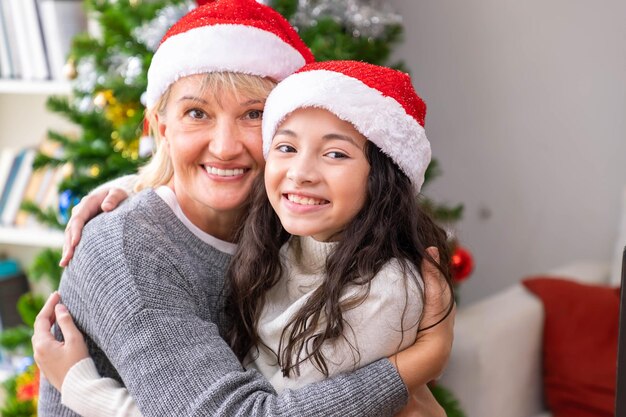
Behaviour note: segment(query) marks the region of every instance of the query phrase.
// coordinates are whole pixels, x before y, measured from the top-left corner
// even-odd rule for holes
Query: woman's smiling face
[[[363,206],[367,195],[367,182],[370,166],[364,151],[367,139],[356,130],[353,125],[340,119],[331,112],[317,108],[301,108],[291,113],[279,127],[273,139],[267,159],[265,174],[265,184],[269,200],[277,214],[284,228],[291,234],[303,236],[311,236],[320,241],[338,240],[342,232]]]
[[[241,211],[246,202],[254,180],[263,170],[265,164],[262,152],[261,125],[265,97],[252,98],[242,93],[237,94],[225,88],[220,91],[209,91],[201,86],[203,75],[193,75],[178,80],[171,88],[165,113],[159,120],[159,131],[168,149],[174,171],[171,185],[175,190],[178,201],[186,216],[197,226],[205,230],[204,224],[215,218],[215,214]]]

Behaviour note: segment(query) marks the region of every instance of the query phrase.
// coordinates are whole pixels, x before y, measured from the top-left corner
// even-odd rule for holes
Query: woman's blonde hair
[[[149,123],[150,135],[155,139],[155,151],[149,162],[139,170],[139,178],[135,186],[135,193],[145,188],[155,188],[168,183],[171,179],[174,172],[167,146],[163,146],[163,139],[159,134],[157,117],[164,117],[169,98],[172,85],[170,85],[153,107],[146,110],[146,119]],[[206,73],[202,79],[200,88],[201,92],[210,91],[214,94],[215,100],[219,102],[219,95],[226,92],[232,93],[237,97],[244,95],[252,99],[265,99],[269,93],[275,86],[276,82],[268,78],[232,72],[216,72],[214,73]]]

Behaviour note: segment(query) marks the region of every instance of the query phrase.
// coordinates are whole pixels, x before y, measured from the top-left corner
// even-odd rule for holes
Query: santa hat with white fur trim
[[[201,6],[188,13],[169,29],[155,53],[148,71],[148,86],[146,96],[146,104],[148,108],[152,107],[169,86],[181,77],[202,73],[228,71],[260,76],[280,81],[306,64],[314,61],[313,55],[290,24],[275,10],[254,0],[217,0],[209,2],[201,1]]]
[[[421,189],[426,169],[431,159],[430,144],[426,137],[424,127],[426,108],[424,101],[417,95],[407,74],[393,69],[355,61],[327,61],[307,65],[281,82],[270,94],[266,102],[263,118],[263,153],[267,157],[275,132],[282,121],[294,110],[306,107],[313,107],[326,109],[341,119],[350,122],[357,130],[389,156],[411,180],[417,192]]]

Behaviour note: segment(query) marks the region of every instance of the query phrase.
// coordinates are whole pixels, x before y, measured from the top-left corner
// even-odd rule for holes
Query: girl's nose
[[[314,183],[319,179],[318,171],[314,159],[301,154],[298,157],[291,159],[289,167],[286,174],[287,178],[297,184]]]

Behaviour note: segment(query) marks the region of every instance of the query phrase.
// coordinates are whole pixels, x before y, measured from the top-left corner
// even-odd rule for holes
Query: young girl
[[[293,388],[363,366],[406,347],[415,341],[422,307],[423,291],[419,268],[429,246],[436,246],[442,255],[442,266],[448,265],[445,234],[418,205],[418,196],[431,153],[424,131],[425,104],[415,93],[408,75],[391,69],[353,61],[331,61],[308,65],[279,84],[269,95],[264,112],[263,135],[266,164],[264,183],[253,189],[253,201],[230,272],[232,310],[240,316],[231,334],[231,343],[236,353],[261,371],[278,390]],[[441,270],[449,278],[447,268]]]
[[[279,84],[268,97],[263,120],[264,155],[267,159],[264,181],[257,181],[254,187],[250,213],[239,235],[239,245],[230,267],[230,309],[235,323],[230,333],[231,346],[247,366],[259,369],[278,391],[294,388],[360,367],[396,352],[414,343],[419,326],[424,290],[419,270],[424,259],[435,262],[425,249],[435,245],[441,255],[441,271],[450,283],[445,235],[419,207],[417,198],[430,157],[430,147],[423,130],[425,105],[415,92],[407,75],[398,71],[359,62],[327,62],[308,65]],[[95,389],[85,391],[93,382],[86,359],[72,368],[63,382],[64,404],[81,403],[81,412],[88,416],[115,415],[122,403],[129,411],[127,415],[140,415],[126,391],[111,380]]]

